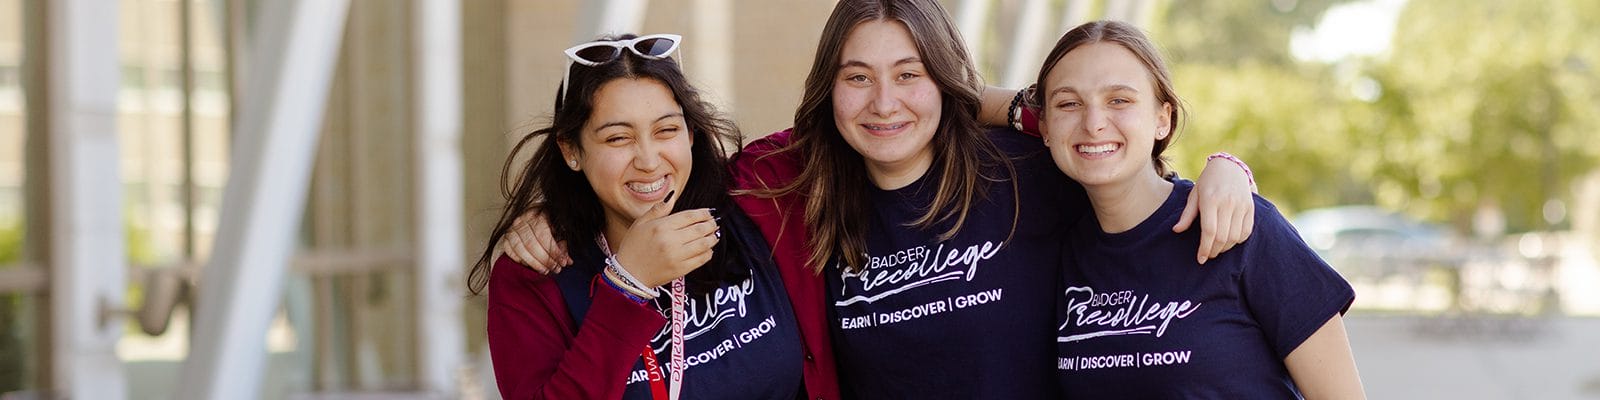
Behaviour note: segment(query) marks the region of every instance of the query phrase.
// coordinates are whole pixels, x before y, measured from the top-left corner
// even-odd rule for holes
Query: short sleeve
[[[1285,357],[1336,314],[1343,314],[1353,302],[1355,294],[1348,282],[1314,252],[1271,203],[1257,196],[1257,204],[1255,232],[1238,251],[1245,261],[1241,265],[1240,275],[1241,293],[1246,306],[1263,331],[1269,344],[1280,359]]]

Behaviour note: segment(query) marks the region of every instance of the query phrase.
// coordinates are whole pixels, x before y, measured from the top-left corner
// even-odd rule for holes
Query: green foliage
[[[1254,165],[1263,193],[1288,211],[1339,204],[1372,203],[1435,220],[1453,220],[1463,230],[1477,208],[1494,207],[1504,212],[1512,232],[1546,228],[1542,210],[1547,199],[1571,202],[1573,180],[1596,168],[1600,147],[1592,137],[1600,128],[1600,42],[1592,21],[1600,20],[1600,2],[1573,0],[1534,2],[1498,1],[1410,0],[1401,16],[1389,54],[1371,59],[1352,59],[1333,65],[1296,63],[1289,55],[1288,39],[1295,28],[1308,28],[1339,0],[1311,1],[1274,0],[1251,2],[1201,1],[1172,2],[1152,32],[1169,53],[1178,89],[1194,113],[1172,154],[1180,170],[1193,176],[1206,153],[1222,150],[1240,155]],[[1376,95],[1357,98],[1356,88]]]
[[[126,258],[131,265],[150,265],[160,261],[149,229],[138,225],[130,219],[125,218],[124,225],[124,230],[126,249]]]
[[[1546,228],[1542,210],[1546,199],[1570,201],[1573,181],[1594,168],[1600,149],[1590,137],[1600,128],[1596,105],[1600,98],[1600,55],[1591,21],[1600,20],[1600,8],[1590,1],[1556,1],[1536,2],[1412,0],[1401,18],[1389,59],[1369,64],[1366,72],[1383,87],[1383,100],[1373,104],[1377,111],[1405,122],[1368,126],[1389,135],[1387,143],[1401,150],[1384,152],[1383,165],[1372,178],[1374,183],[1405,189],[1387,202],[1423,200],[1432,216],[1462,218],[1484,204],[1504,210],[1513,231]]]
[[[29,361],[27,352],[20,337],[26,336],[26,332],[21,332],[22,328],[30,325],[18,321],[22,316],[29,315],[24,308],[30,305],[24,295],[16,293],[0,293],[0,393],[25,389],[27,379],[25,364]],[[12,265],[20,260],[22,245],[22,222],[11,225],[0,225],[0,265]]]
[[[0,225],[0,265],[5,265],[12,264],[20,260],[22,247],[22,224],[19,220],[16,224],[8,226]]]
[[[1158,40],[1169,52],[1172,61],[1179,63],[1200,63],[1232,66],[1238,63],[1263,63],[1286,66],[1294,64],[1289,52],[1290,37],[1294,29],[1313,26],[1329,8],[1352,0],[1317,0],[1187,1],[1180,0],[1164,2],[1166,6],[1157,19]]]
[[[1349,146],[1339,106],[1345,101],[1330,93],[1323,82],[1314,78],[1320,71],[1305,71],[1258,63],[1245,63],[1231,67],[1202,64],[1184,64],[1174,68],[1175,81],[1190,113],[1171,155],[1179,170],[1191,177],[1200,171],[1206,154],[1217,151],[1227,151],[1241,156],[1254,166],[1256,177],[1265,195],[1285,208],[1300,209],[1367,201],[1365,193],[1349,190],[1358,179],[1346,167],[1352,155],[1326,150]]]

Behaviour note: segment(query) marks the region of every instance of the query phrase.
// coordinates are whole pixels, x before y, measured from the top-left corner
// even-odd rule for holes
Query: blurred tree
[[[18,222],[14,224],[0,225],[0,265],[7,265],[17,262],[21,259],[22,245],[22,223]]]
[[[1220,150],[1237,154],[1253,165],[1264,194],[1287,211],[1338,204],[1372,202],[1359,173],[1346,168],[1356,145],[1346,138],[1345,106],[1351,102],[1335,84],[1332,66],[1298,64],[1289,52],[1292,31],[1312,28],[1329,8],[1351,0],[1265,0],[1261,1],[1172,1],[1159,8],[1151,30],[1156,41],[1168,54],[1176,85],[1190,112],[1177,144],[1170,152],[1177,168],[1191,178],[1199,172],[1207,153]]]
[[[1359,147],[1348,138],[1343,107],[1348,101],[1338,98],[1331,85],[1316,77],[1326,74],[1316,69],[1248,62],[1233,66],[1186,64],[1175,68],[1175,81],[1190,113],[1171,156],[1179,170],[1192,178],[1200,172],[1205,155],[1215,151],[1226,151],[1239,155],[1252,165],[1263,193],[1287,211],[1340,204],[1371,202],[1370,194],[1364,191],[1365,184],[1357,172],[1346,167]]]
[[[1381,140],[1367,140],[1381,156],[1372,178],[1375,187],[1396,189],[1378,193],[1379,203],[1394,206],[1420,203],[1421,212],[1463,223],[1480,207],[1503,211],[1510,231],[1545,229],[1560,223],[1575,180],[1591,171],[1600,155],[1600,146],[1592,137],[1600,128],[1600,48],[1593,22],[1600,19],[1600,3],[1586,0],[1556,0],[1539,2],[1411,0],[1404,11],[1388,59],[1371,61],[1365,72],[1381,89],[1379,99],[1369,105],[1383,118],[1352,120],[1352,134],[1380,135]]]
[[[21,338],[27,336],[28,332],[23,331],[32,325],[25,323],[20,320],[29,314],[26,309],[29,305],[23,293],[0,293],[0,394],[27,388],[27,365],[29,361]],[[20,260],[22,245],[22,223],[0,225],[0,266],[12,265]]]
[[[1329,8],[1353,0],[1326,0],[1180,1],[1167,1],[1159,10],[1152,29],[1159,43],[1168,51],[1171,58],[1186,63],[1201,63],[1221,65],[1234,65],[1244,63],[1262,63],[1285,66],[1294,64],[1289,48],[1291,35],[1295,28],[1308,28],[1315,25]]]
[[[1436,220],[1451,220],[1464,231],[1477,210],[1484,208],[1502,211],[1511,231],[1547,228],[1546,218],[1563,216],[1575,180],[1594,170],[1600,149],[1589,136],[1600,130],[1600,45],[1592,21],[1600,20],[1600,2],[1573,0],[1538,2],[1494,1],[1410,0],[1401,15],[1392,47],[1386,55],[1327,64],[1298,62],[1289,55],[1289,37],[1296,28],[1311,28],[1326,10],[1344,0],[1273,0],[1256,2],[1174,1],[1161,10],[1151,32],[1170,55],[1178,88],[1193,113],[1173,155],[1181,172],[1196,174],[1207,151],[1226,150],[1242,156],[1256,168],[1263,193],[1288,211],[1338,204],[1371,203]]]

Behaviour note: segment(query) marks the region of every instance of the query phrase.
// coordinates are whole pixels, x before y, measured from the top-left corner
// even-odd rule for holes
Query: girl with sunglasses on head
[[[932,0],[888,1],[841,0],[824,28],[793,130],[776,133],[748,145],[732,165],[738,201],[771,244],[800,328],[807,398],[841,398],[869,398],[1054,398],[1054,307],[1062,227],[1089,211],[1081,189],[1054,168],[1038,138],[1007,130],[985,132],[979,123],[1006,124],[1011,95],[982,90],[969,56],[947,13]],[[1250,181],[1242,169],[1225,160],[1214,162],[1222,177],[1203,179],[1212,189],[1201,192],[1202,228],[1222,243],[1200,246],[1198,257],[1209,257],[1248,236],[1250,225],[1239,221],[1249,210]],[[507,252],[542,269],[566,263],[560,244],[546,235],[537,216],[520,220],[515,239],[503,241]]]
[[[799,392],[801,357],[794,317],[763,237],[730,199],[722,140],[738,141],[735,126],[715,112],[686,81],[676,62],[668,58],[682,39],[675,35],[623,36],[578,45],[566,51],[572,62],[556,102],[552,124],[522,138],[502,171],[508,203],[489,240],[494,244],[511,229],[514,219],[537,205],[547,212],[552,236],[569,244],[571,266],[552,276],[538,274],[486,248],[468,277],[474,294],[488,289],[488,340],[500,392],[505,398],[592,399],[794,399]],[[537,136],[546,140],[516,176],[509,176],[515,154]]]
[[[1178,219],[1192,184],[1162,179],[1168,167],[1162,153],[1173,142],[1185,114],[1165,64],[1153,43],[1136,28],[1123,22],[1100,21],[1084,24],[1063,35],[1039,73],[1034,103],[1043,105],[1042,128],[1055,165],[1086,188],[1093,212],[1068,231],[1059,299],[1059,382],[1065,395],[1074,398],[1272,398],[1355,399],[1364,397],[1341,317],[1355,297],[1352,288],[1308,246],[1269,201],[1255,196],[1255,234],[1245,243],[1200,268],[1188,254],[1201,238],[1195,233],[1172,235],[1164,228]]]

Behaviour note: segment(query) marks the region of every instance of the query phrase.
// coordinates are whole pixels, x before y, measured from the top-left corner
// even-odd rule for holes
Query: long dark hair
[[[556,142],[569,143],[578,150],[583,127],[594,110],[594,94],[606,83],[619,79],[650,79],[665,85],[682,108],[689,132],[693,135],[691,157],[695,167],[675,205],[675,211],[698,208],[732,210],[734,206],[726,189],[728,180],[726,144],[740,145],[741,138],[736,126],[700,97],[699,92],[688,83],[677,62],[670,58],[651,60],[624,50],[617,60],[596,66],[572,65],[565,100],[559,88],[551,125],[525,135],[514,147],[502,169],[501,190],[507,203],[478,260],[468,274],[468,290],[478,295],[486,285],[494,260],[495,246],[511,228],[516,218],[532,210],[540,210],[550,223],[554,239],[570,244],[572,250],[596,239],[605,224],[605,209],[582,172],[568,169]],[[702,295],[726,282],[741,281],[749,276],[749,270],[742,267],[744,245],[736,242],[739,235],[725,235],[715,247],[711,261],[687,275],[688,290]],[[543,144],[521,168],[519,175],[511,175],[515,156],[537,138],[542,138]],[[603,36],[597,40],[626,40],[637,35]]]
[[[803,195],[806,199],[805,221],[808,231],[808,266],[819,273],[836,253],[852,271],[865,267],[867,222],[873,206],[868,196],[872,184],[865,171],[863,157],[844,140],[833,117],[833,86],[846,40],[855,27],[870,21],[889,21],[904,24],[941,96],[941,118],[930,144],[935,157],[928,173],[941,173],[933,199],[923,214],[909,225],[921,230],[944,227],[937,238],[947,241],[959,231],[974,206],[986,195],[989,183],[1009,182],[1016,191],[1015,168],[988,136],[977,119],[982,84],[964,43],[948,13],[935,0],[840,0],[825,25],[794,121],[793,143],[768,156],[796,150],[806,166],[794,182],[780,188],[750,191],[759,196]],[[1013,209],[1013,227],[1019,212]],[[986,176],[997,171],[1005,176]]]

